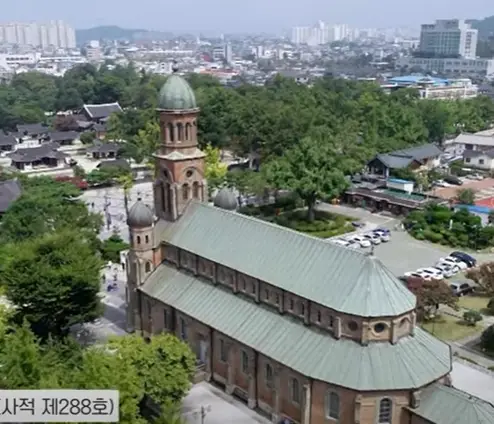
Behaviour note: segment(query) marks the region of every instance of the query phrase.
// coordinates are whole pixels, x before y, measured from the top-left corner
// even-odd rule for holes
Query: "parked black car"
[[[455,176],[451,175],[447,175],[449,176],[444,177],[444,181],[450,184],[457,185],[463,185],[463,181],[459,178]]]
[[[475,267],[477,263],[477,261],[475,258],[468,254],[460,251],[455,251],[450,254],[450,256],[457,258],[466,263],[469,268]]]

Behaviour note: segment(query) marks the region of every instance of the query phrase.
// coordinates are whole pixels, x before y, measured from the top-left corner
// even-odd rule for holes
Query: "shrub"
[[[442,234],[433,231],[429,229],[427,229],[423,232],[424,238],[434,243],[438,243],[443,240],[443,238]]]
[[[483,319],[481,314],[478,311],[474,310],[469,310],[464,312],[463,317],[464,321],[470,325],[475,326],[477,322],[481,321]]]
[[[494,315],[494,298],[491,298],[488,303],[487,308],[490,314]]]
[[[494,325],[492,325],[483,331],[483,332],[481,336],[480,344],[482,348],[489,352],[494,352]]]

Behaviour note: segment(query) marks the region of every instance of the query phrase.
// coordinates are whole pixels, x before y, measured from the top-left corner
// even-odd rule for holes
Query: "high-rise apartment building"
[[[448,57],[452,58],[456,57],[475,58],[478,33],[477,29],[472,29],[470,25],[463,20],[451,19],[449,20],[438,20],[433,24],[425,24],[421,25],[420,45],[419,49],[422,54],[434,57]]]
[[[300,44],[319,45],[341,40],[347,37],[348,30],[346,25],[329,25],[321,21],[319,21],[315,26],[311,27],[307,26],[301,27],[296,27],[292,28],[292,35],[291,39],[294,44]]]
[[[9,44],[23,46],[29,46],[45,48],[51,47],[54,48],[76,48],[75,30],[63,21],[51,21],[47,23],[29,23],[15,22],[0,24],[0,44]]]

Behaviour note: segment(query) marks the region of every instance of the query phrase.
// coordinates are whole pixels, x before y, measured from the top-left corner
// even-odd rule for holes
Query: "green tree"
[[[445,305],[457,310],[458,298],[453,293],[448,284],[447,285],[444,281],[434,280],[427,281],[423,280],[419,284],[415,284],[409,288],[415,295],[417,299],[417,310],[419,313],[419,318],[428,318],[436,312],[439,305]]]
[[[330,143],[318,143],[314,139],[306,137],[300,143],[285,153],[284,157],[273,162],[268,165],[267,177],[272,186],[278,189],[288,189],[294,191],[305,202],[308,209],[307,219],[312,222],[315,217],[314,211],[317,199],[332,199],[338,197],[346,188],[348,183],[343,173],[338,167],[338,159],[333,153]]]
[[[219,149],[215,148],[208,144],[204,150],[206,156],[205,160],[206,164],[206,168],[205,173],[208,184],[208,188],[210,192],[216,188],[220,187],[226,181],[227,169],[227,165],[221,162],[221,153]]]
[[[64,228],[77,228],[89,239],[95,239],[102,225],[102,219],[99,215],[89,212],[85,203],[79,199],[81,191],[72,184],[58,181],[48,177],[35,177],[23,179],[21,183],[24,191],[20,198],[13,203],[2,218],[2,224],[0,228],[0,239],[5,242],[21,241]]]
[[[96,137],[96,135],[94,132],[90,131],[86,131],[80,135],[80,140],[83,144],[88,145],[93,143]]]
[[[189,390],[191,378],[195,369],[195,357],[188,346],[173,335],[167,334],[160,334],[152,337],[148,342],[138,335],[134,335],[112,339],[109,344],[109,348],[114,350],[124,357],[129,359],[136,369],[140,378],[144,383],[144,392],[160,405],[168,407],[177,405]]]
[[[483,332],[481,336],[481,347],[485,350],[490,353],[494,352],[494,325],[492,325],[483,331]]]
[[[50,335],[57,338],[67,335],[71,326],[91,321],[100,316],[102,310],[99,298],[101,260],[95,256],[91,245],[77,231],[60,231],[26,241],[12,244],[9,248],[7,258],[0,275],[6,288],[6,296],[15,306],[12,319],[19,324],[27,320],[36,335],[45,339]]]
[[[479,322],[483,320],[482,316],[479,311],[473,310],[468,310],[464,312],[463,317],[464,321],[470,325],[475,326],[477,322]]]
[[[465,188],[463,189],[458,189],[456,198],[459,203],[467,205],[474,205],[475,203],[475,190],[470,188]]]
[[[120,252],[129,249],[129,244],[124,242],[120,236],[116,233],[111,235],[108,239],[104,240],[101,245],[101,257],[105,262],[109,261],[115,263],[120,263]]]

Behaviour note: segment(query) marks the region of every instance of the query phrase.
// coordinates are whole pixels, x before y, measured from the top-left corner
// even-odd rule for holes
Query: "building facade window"
[[[316,322],[319,323],[321,322],[321,312],[318,310],[316,314]]]
[[[290,311],[293,311],[294,309],[294,300],[292,299],[290,299],[289,308]]]
[[[141,244],[141,238],[142,237],[138,236],[136,237],[137,243],[137,244]]]
[[[241,364],[242,372],[245,374],[247,374],[249,370],[249,360],[247,352],[246,353],[243,349],[241,355]]]
[[[182,197],[184,201],[188,200],[189,198],[189,186],[188,184],[184,184],[182,187]]]
[[[193,196],[194,199],[198,199],[200,198],[199,193],[199,184],[198,182],[194,182],[192,186]]]
[[[326,396],[326,417],[331,419],[338,420],[340,415],[340,401],[339,396],[337,393],[333,392],[328,392]]]
[[[265,289],[265,293],[264,294],[265,300],[269,300],[269,290],[267,289]]]
[[[163,326],[165,330],[169,330],[170,328],[170,324],[169,313],[167,309],[164,309],[163,316]]]
[[[268,387],[272,387],[273,383],[273,369],[271,365],[270,364],[266,364],[265,369],[265,380],[266,384]]]
[[[292,402],[299,404],[300,404],[300,387],[299,382],[296,378],[292,378],[291,381],[291,398]]]
[[[145,237],[145,243],[149,243],[149,237],[147,234]]]
[[[151,271],[151,264],[150,262],[146,262],[145,265],[145,272],[148,273]]]
[[[225,362],[227,362],[227,349],[225,341],[222,339],[220,339],[220,361]]]
[[[300,309],[299,307],[300,313],[300,315],[303,315],[301,316],[305,315],[305,305],[302,303],[300,303]]]
[[[392,420],[392,403],[391,399],[387,398],[385,398],[380,401],[379,408],[378,424],[391,424]]]
[[[180,336],[183,341],[186,341],[187,339],[187,325],[184,319],[182,318],[180,318]]]

